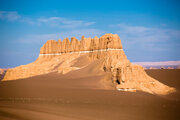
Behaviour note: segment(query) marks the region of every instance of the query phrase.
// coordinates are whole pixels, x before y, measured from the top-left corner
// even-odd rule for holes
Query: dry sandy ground
[[[173,87],[177,88],[177,92],[166,96],[161,96],[153,95],[141,92],[132,93],[126,92],[120,92],[113,90],[104,90],[99,80],[103,76],[97,75],[91,75],[83,74],[83,72],[73,72],[66,75],[65,76],[54,73],[34,77],[21,80],[19,80],[0,82],[0,120],[180,120],[179,110],[180,112],[180,70],[147,70],[146,72],[153,77],[166,84]]]

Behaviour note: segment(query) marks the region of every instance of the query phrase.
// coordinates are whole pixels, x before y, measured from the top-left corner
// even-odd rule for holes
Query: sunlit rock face
[[[65,38],[62,42],[59,40],[57,41],[53,40],[48,40],[43,46],[40,50],[40,54],[48,54],[65,53],[71,52],[88,51],[100,50],[109,49],[122,49],[122,46],[121,41],[118,35],[108,34],[106,34],[99,38],[98,37],[90,38],[85,38],[83,35],[82,38],[80,41],[74,37],[71,38],[71,40],[70,42],[68,38]]]
[[[134,89],[154,94],[160,94],[164,95],[175,91],[174,88],[169,87],[163,84],[152,78],[146,74],[143,67],[139,65],[132,64],[127,58],[123,50],[120,38],[117,34],[106,34],[98,38],[99,37],[90,38],[86,38],[82,36],[81,40],[78,40],[74,37],[71,38],[71,42],[67,37],[63,41],[59,40],[57,41],[53,40],[49,40],[44,44],[40,50],[39,58],[35,62],[25,65],[24,65],[8,70],[3,80],[12,80],[26,78],[34,76],[39,75],[45,74],[53,72],[57,72],[62,75],[67,73],[86,68],[92,63],[96,61],[96,65],[89,67],[89,71],[95,71],[94,74],[103,73],[104,77],[102,80],[104,84],[109,85],[108,89]],[[77,65],[74,65],[79,61],[81,62]]]

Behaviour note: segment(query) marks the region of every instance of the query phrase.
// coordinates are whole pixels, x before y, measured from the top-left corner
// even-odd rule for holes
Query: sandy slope
[[[26,120],[40,120],[38,119],[47,120],[121,120],[119,119],[126,120],[150,120],[154,119],[157,120],[174,119],[172,120],[180,119],[179,111],[180,109],[180,96],[179,91],[180,87],[179,80],[180,70],[147,70],[146,72],[153,77],[157,79],[161,82],[173,87],[177,88],[177,92],[173,94],[166,96],[158,96],[145,93],[141,92],[132,93],[124,92],[120,92],[113,90],[104,90],[102,85],[100,79],[104,75],[100,73],[96,74],[90,71],[97,71],[90,68],[94,68],[95,63],[88,68],[84,68],[76,72],[76,71],[71,72],[65,75],[61,75],[54,73],[34,77],[20,80],[0,82],[0,120],[20,120],[18,119]]]

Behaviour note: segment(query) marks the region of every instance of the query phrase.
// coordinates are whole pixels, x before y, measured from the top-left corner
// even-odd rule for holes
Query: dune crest
[[[98,61],[94,66],[94,68],[90,67],[88,70],[89,74],[94,73],[91,75],[98,74],[104,75],[102,82],[105,86],[109,86],[109,88],[122,89],[132,89],[139,90],[153,94],[158,94],[165,95],[175,91],[175,89],[167,86],[161,83],[147,75],[143,67],[139,65],[133,64],[128,60],[123,50],[120,38],[117,34],[106,34],[101,37],[87,38],[86,39],[83,35],[80,41],[73,37],[72,37],[70,42],[68,38],[65,38],[63,41],[59,40],[57,41],[53,40],[49,40],[44,44],[40,50],[40,53],[38,58],[35,62],[25,65],[20,66],[12,69],[8,69],[8,70],[3,80],[12,80],[25,78],[49,73],[53,72],[57,72],[60,74],[65,74],[82,69],[89,66],[93,61]]]

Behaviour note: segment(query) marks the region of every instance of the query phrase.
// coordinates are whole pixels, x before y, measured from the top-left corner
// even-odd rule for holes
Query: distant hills
[[[179,69],[180,67],[180,61],[162,61],[158,62],[132,62],[135,64],[141,65],[146,68],[153,68],[151,67],[155,68],[159,68],[157,69],[161,68],[170,69],[168,68]]]

